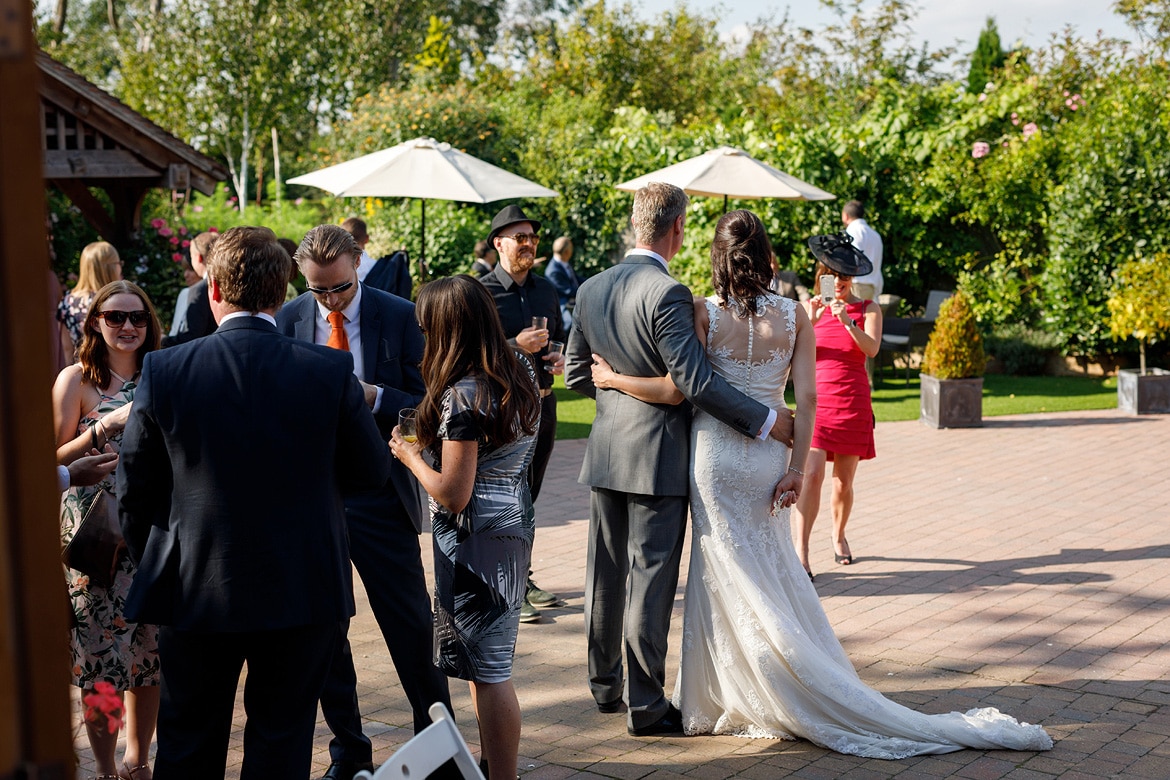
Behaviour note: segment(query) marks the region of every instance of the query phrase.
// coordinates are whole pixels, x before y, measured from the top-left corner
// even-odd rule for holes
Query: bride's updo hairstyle
[[[761,220],[749,210],[735,210],[724,215],[717,224],[711,250],[712,275],[715,292],[728,304],[734,303],[754,314],[759,314],[756,297],[768,293],[773,274],[771,265],[772,249]]]

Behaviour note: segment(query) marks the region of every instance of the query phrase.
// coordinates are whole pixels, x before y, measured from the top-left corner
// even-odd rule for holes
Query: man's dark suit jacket
[[[365,381],[383,388],[381,406],[374,416],[384,440],[388,440],[401,409],[417,407],[426,391],[419,368],[423,349],[423,337],[416,320],[414,304],[400,297],[388,294],[363,283],[360,310],[361,341]],[[401,500],[417,532],[429,524],[429,515],[415,479],[399,461],[393,459],[389,481],[378,490],[346,494],[346,506],[350,511],[385,517],[385,513]],[[316,299],[306,292],[283,307],[276,316],[280,333],[313,343],[315,334]]]
[[[205,278],[191,287],[188,296],[188,307],[184,313],[184,317],[175,336],[164,335],[162,341],[162,347],[172,347],[213,333],[216,329],[217,325],[211,312],[207,279]]]
[[[364,280],[366,287],[373,287],[410,301],[412,289],[412,281],[409,271],[409,256],[404,250],[398,250],[375,261],[374,265]]]
[[[116,492],[128,551],[139,567],[127,600],[127,618],[188,631],[226,632],[271,630],[339,621],[355,614],[342,488],[378,485],[386,481],[391,459],[352,371],[351,356],[280,335],[271,323],[254,316],[231,319],[209,337],[147,356],[122,445]]]

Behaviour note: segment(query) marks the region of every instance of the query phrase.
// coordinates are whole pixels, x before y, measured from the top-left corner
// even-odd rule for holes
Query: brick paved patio
[[[1130,418],[1111,410],[987,419],[983,429],[934,431],[915,422],[883,423],[877,427],[878,459],[861,465],[849,537],[856,560],[850,568],[833,565],[827,497],[814,537],[812,564],[824,607],[862,678],[894,700],[930,713],[992,705],[1047,728],[1057,744],[1045,754],[969,750],[942,756],[886,761],[841,756],[805,743],[716,737],[635,739],[626,735],[624,716],[598,714],[586,686],[582,611],[588,491],[575,483],[585,441],[558,442],[538,507],[534,567],[539,585],[564,597],[565,607],[545,611],[543,623],[521,626],[515,674],[524,720],[519,772],[527,780],[574,777],[645,778],[937,778],[1170,778],[1170,416]],[[411,717],[384,645],[361,593],[351,636],[359,666],[360,700],[378,761],[411,736]],[[452,685],[456,718],[474,752],[478,741],[465,683]],[[676,672],[683,588],[680,582],[668,669],[668,690]],[[328,729],[318,722],[314,777],[328,765]],[[243,719],[239,703],[228,777],[238,778]],[[83,735],[77,734],[82,777],[94,767]]]

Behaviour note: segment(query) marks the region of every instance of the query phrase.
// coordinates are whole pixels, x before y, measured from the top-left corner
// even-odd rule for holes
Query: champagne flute
[[[554,364],[561,360],[565,346],[564,342],[554,341],[549,341],[547,351],[547,361],[545,365],[545,371],[554,372]]]
[[[414,443],[417,441],[417,409],[411,408],[401,409],[399,416],[399,424],[400,434],[405,442]]]

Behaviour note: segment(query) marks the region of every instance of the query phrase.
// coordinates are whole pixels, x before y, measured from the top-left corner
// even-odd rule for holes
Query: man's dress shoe
[[[666,714],[657,721],[642,727],[628,727],[628,733],[633,736],[643,737],[647,736],[668,735],[672,734],[679,735],[683,734],[682,719],[680,711],[674,705],[669,705]]]
[[[611,702],[598,702],[597,705],[599,712],[604,714],[623,713],[627,711],[627,707],[622,699],[618,699]]]
[[[344,760],[332,762],[320,780],[353,780],[354,776],[360,771],[368,771],[373,772],[374,766],[372,762],[356,762]]]

